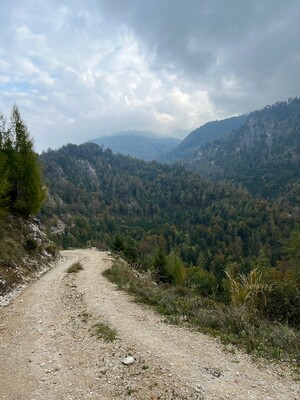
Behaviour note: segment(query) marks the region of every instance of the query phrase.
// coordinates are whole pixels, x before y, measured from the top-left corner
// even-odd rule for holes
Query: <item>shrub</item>
[[[286,323],[292,326],[300,328],[300,291],[296,284],[290,280],[284,279],[285,280],[274,282],[272,284],[272,291],[269,292],[266,299],[265,314],[269,319],[283,323]]]
[[[83,270],[83,268],[81,264],[82,263],[77,262],[73,264],[67,269],[68,274],[69,273],[77,273],[81,270]]]
[[[217,280],[213,273],[207,271],[200,267],[192,267],[187,269],[187,273],[186,277],[187,285],[195,290],[201,294],[205,296],[212,296],[216,292],[217,288]]]
[[[46,251],[54,257],[56,257],[58,254],[58,250],[57,246],[53,243],[49,244],[46,248]]]
[[[17,263],[20,262],[22,258],[26,255],[25,251],[24,246],[16,240],[15,240],[11,238],[7,238],[2,241],[0,241],[0,263],[10,266],[14,266],[16,262]]]
[[[33,253],[37,251],[38,245],[37,241],[36,240],[32,238],[27,238],[25,242],[24,247],[28,252]]]

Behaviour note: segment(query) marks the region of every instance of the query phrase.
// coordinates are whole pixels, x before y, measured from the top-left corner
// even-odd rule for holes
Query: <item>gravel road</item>
[[[300,398],[300,385],[284,367],[252,362],[249,356],[237,351],[226,352],[218,340],[183,328],[165,324],[160,317],[147,307],[136,304],[127,294],[119,291],[100,274],[111,265],[111,258],[104,252],[90,249],[64,251],[58,264],[38,280],[30,285],[6,307],[0,308],[0,399],[15,400],[35,400],[120,399],[192,399],[215,400],[227,399],[242,400],[295,400]],[[92,335],[95,325],[101,322],[117,330],[117,340],[108,343]],[[76,261],[81,261],[84,269],[76,274],[66,274],[66,269]],[[123,365],[122,360],[130,354],[135,360],[132,365]]]

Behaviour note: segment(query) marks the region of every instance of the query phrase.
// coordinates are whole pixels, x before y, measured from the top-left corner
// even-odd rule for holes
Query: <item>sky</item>
[[[36,151],[57,148],[67,143],[81,143],[103,135],[134,130],[155,132],[161,135],[183,138],[194,129],[209,121],[249,112],[281,100],[300,95],[300,0],[294,0],[57,0],[0,0],[0,111],[8,117],[14,104],[18,106],[34,140]]]

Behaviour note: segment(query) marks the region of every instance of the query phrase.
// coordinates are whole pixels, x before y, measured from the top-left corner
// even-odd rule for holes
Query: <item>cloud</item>
[[[38,150],[59,146],[68,142],[79,143],[99,135],[134,129],[156,131],[166,135],[188,134],[190,130],[209,120],[250,111],[279,100],[300,94],[299,70],[300,50],[298,42],[299,30],[300,3],[296,0],[290,0],[288,4],[278,0],[226,0],[154,0],[150,1],[124,0],[51,0],[12,0],[0,4],[0,109],[7,114],[15,101],[34,136]]]
[[[179,0],[153,0],[142,4],[133,0],[124,1],[118,0],[100,2],[102,7],[118,22],[127,24],[133,29],[137,36],[155,56],[155,60],[160,68],[168,68],[206,90],[215,107],[228,111],[244,112],[272,101],[299,94],[300,84],[295,68],[299,61],[300,49],[298,41],[299,30],[300,2],[292,0],[288,4],[278,0],[259,1],[229,0],[221,2],[217,0],[190,0],[186,2]],[[292,70],[294,74],[287,79],[282,79],[285,70]],[[286,80],[295,84],[287,84]]]

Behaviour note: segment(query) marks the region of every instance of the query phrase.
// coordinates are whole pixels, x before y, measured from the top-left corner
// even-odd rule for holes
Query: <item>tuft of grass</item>
[[[67,273],[77,273],[81,270],[83,270],[83,268],[81,264],[82,263],[77,262],[73,264],[67,269]]]
[[[96,336],[97,339],[102,339],[106,342],[112,342],[117,339],[117,333],[115,329],[111,328],[106,324],[101,322],[98,323],[92,326],[91,330],[90,328],[91,334],[92,336]]]
[[[258,268],[254,268],[249,274],[250,275],[239,274],[237,278],[232,275],[228,269],[224,271],[228,278],[231,302],[235,307],[240,306],[244,306],[248,312],[252,314],[259,311],[259,306],[262,302],[266,305],[266,296],[272,289],[272,285],[268,284],[263,281],[262,272],[260,272]]]
[[[52,255],[53,257],[57,257],[57,256],[59,252],[57,247],[54,243],[50,243],[46,248],[46,251]]]
[[[137,391],[135,390],[137,389],[129,388],[131,387],[127,388],[126,393],[129,397],[130,396]]]

